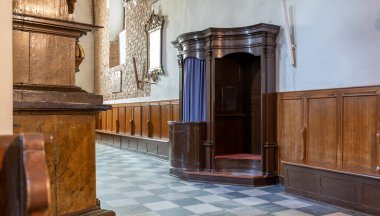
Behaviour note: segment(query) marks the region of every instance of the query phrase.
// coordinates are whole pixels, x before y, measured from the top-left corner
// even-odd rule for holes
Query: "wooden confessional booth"
[[[276,40],[280,27],[268,24],[258,24],[250,26],[237,28],[210,28],[203,31],[193,32],[180,35],[173,43],[179,52],[178,61],[180,72],[180,116],[181,122],[169,122],[171,174],[187,180],[203,181],[258,186],[278,183],[277,168],[276,115]]]

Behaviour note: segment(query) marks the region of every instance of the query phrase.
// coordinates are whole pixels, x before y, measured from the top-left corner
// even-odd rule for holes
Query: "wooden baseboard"
[[[325,170],[311,167],[298,166],[295,164],[285,164],[285,189],[286,193],[317,200],[338,206],[364,212],[375,215],[380,215],[380,201],[379,197],[380,191],[380,178],[378,179],[369,176],[346,173],[342,172]]]
[[[158,158],[164,160],[169,160],[169,142],[165,140],[152,139],[143,137],[135,137],[109,133],[97,132],[96,137],[96,142],[100,144],[106,145],[114,148],[131,151],[142,154]]]

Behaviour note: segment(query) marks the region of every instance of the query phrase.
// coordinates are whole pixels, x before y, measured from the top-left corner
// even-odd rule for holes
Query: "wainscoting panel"
[[[162,104],[161,107],[160,111],[161,113],[161,138],[163,139],[167,139],[169,138],[168,133],[169,135],[169,130],[168,123],[166,123],[172,119],[173,119],[171,114],[172,114],[171,110],[171,106],[173,106],[169,103],[167,104]]]
[[[313,199],[335,205],[366,212],[372,215],[380,215],[380,201],[379,197],[380,189],[380,177],[371,177],[363,175],[358,175],[332,170],[326,170],[316,167],[306,166],[285,162],[285,170],[286,174],[285,183],[285,191],[288,193]]]
[[[124,133],[126,133],[126,117],[125,112],[126,108],[124,107],[120,107],[118,108],[118,112],[119,116],[118,114],[119,128],[119,132]]]
[[[335,97],[329,98],[323,97],[321,98],[311,98],[308,100],[307,127],[306,155],[307,155],[306,161],[313,163],[323,163],[329,166],[332,166],[336,164],[336,160],[337,140],[336,136],[337,130],[337,101]]]
[[[107,126],[106,127],[107,121],[106,123],[107,117],[107,112],[101,112],[99,115],[100,119],[101,120],[96,122],[98,122],[97,125],[99,127],[96,127],[101,129],[99,130],[106,130]]]
[[[133,109],[132,117],[133,121],[132,126],[132,134],[135,136],[142,136],[142,120],[141,115],[142,107],[140,106],[134,106]]]
[[[379,103],[380,87],[357,87],[353,88],[348,88],[304,91],[279,93],[278,100],[278,143],[280,147],[280,155],[282,161],[305,164],[343,171],[380,176],[379,167],[380,138]],[[283,171],[281,168],[279,174],[284,175]],[[279,166],[282,167],[281,161]]]
[[[97,141],[99,142],[116,148],[127,149],[159,157],[164,159],[168,159],[169,149],[168,140],[169,136],[168,121],[179,121],[179,109],[178,100],[174,100],[172,101],[159,101],[139,103],[119,104],[113,105],[113,109],[100,113],[97,118]]]
[[[380,102],[380,87],[357,87],[353,88],[332,89],[278,93],[278,141],[281,159],[279,173],[285,178],[285,190],[289,193],[323,201],[332,204],[367,212],[376,215],[380,215],[380,200],[378,195],[380,191]]]
[[[114,110],[107,110],[106,113],[107,111],[106,126],[106,130],[108,131],[112,131],[112,111]]]
[[[150,105],[150,118],[151,122],[150,124],[150,128],[152,135],[153,138],[160,139],[161,137],[161,106],[158,104],[154,104]]]
[[[150,108],[149,104],[148,104],[141,106],[142,110],[142,115],[141,113],[142,121],[142,136],[145,137],[151,137],[150,129],[151,121],[150,112]]]
[[[115,132],[119,132],[119,109],[117,107],[113,107],[112,110],[112,131]]]
[[[279,100],[278,127],[278,138],[282,141],[280,147],[279,145],[280,155],[279,153],[280,160],[301,161],[303,158],[303,138],[302,134],[303,126],[303,101],[301,97],[295,97],[285,98]],[[280,173],[283,173],[283,167],[281,162],[280,165]]]
[[[364,96],[344,97],[343,102],[343,152],[343,167],[363,167],[367,169],[370,169],[376,165],[376,154],[371,154],[376,152],[376,130],[377,96]]]
[[[125,133],[129,135],[131,135],[132,127],[131,121],[132,119],[132,108],[134,107],[130,106],[126,106],[125,108],[126,110],[126,114],[125,119],[126,119],[125,121],[126,125],[125,129],[126,127],[126,131]]]

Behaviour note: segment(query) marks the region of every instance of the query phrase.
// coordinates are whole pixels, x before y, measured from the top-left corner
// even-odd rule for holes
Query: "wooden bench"
[[[0,136],[0,215],[5,216],[21,216],[30,215],[34,216],[47,215],[47,211],[50,200],[50,184],[44,149],[45,142],[42,134],[20,134],[22,135]]]

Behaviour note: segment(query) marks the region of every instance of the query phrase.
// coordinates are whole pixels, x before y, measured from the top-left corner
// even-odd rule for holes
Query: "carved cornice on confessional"
[[[270,58],[274,57],[275,48],[273,47],[268,46],[268,47],[265,48],[265,56],[266,58]]]
[[[183,60],[182,55],[177,55],[177,60],[178,66],[179,68],[183,68]]]
[[[192,57],[206,60],[210,55],[209,51],[212,51],[213,58],[220,58],[230,53],[241,52],[250,53],[257,56],[260,55],[265,55],[260,47],[276,47],[276,38],[279,31],[280,27],[275,25],[261,23],[256,25],[234,28],[209,28],[202,31],[192,32],[183,34],[178,37],[177,40],[172,42],[175,47],[177,48],[179,53],[183,55],[183,58]]]
[[[69,37],[78,38],[82,36],[87,34],[87,32],[91,32],[103,27],[99,26],[93,25],[71,21],[55,19],[37,16],[34,16],[22,14],[18,14],[14,13],[13,16],[13,29],[16,30],[31,32],[51,34]]]

